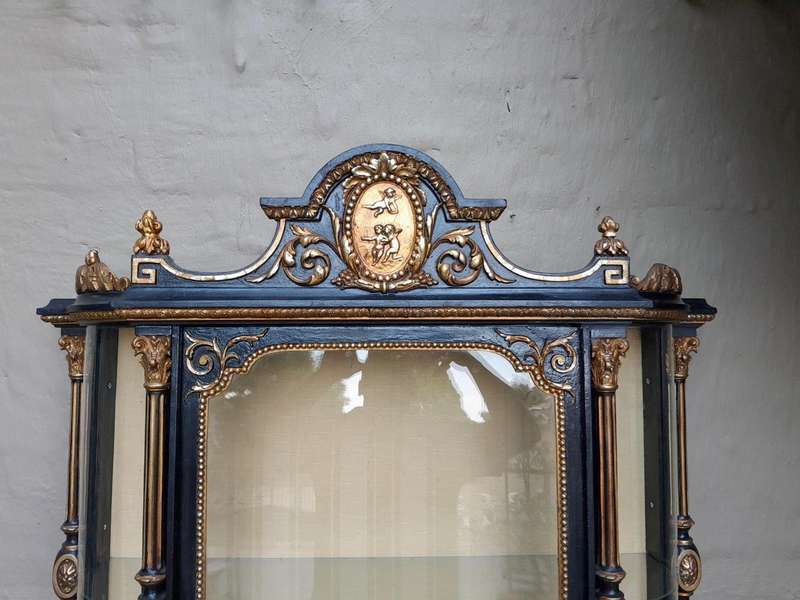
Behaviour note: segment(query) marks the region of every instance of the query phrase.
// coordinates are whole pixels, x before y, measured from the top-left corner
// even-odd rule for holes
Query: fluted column
[[[65,535],[65,539],[55,559],[52,574],[53,589],[58,598],[65,600],[76,598],[78,578],[78,568],[77,561],[79,520],[78,515],[79,455],[81,398],[84,374],[85,335],[61,335],[58,346],[66,352],[69,379],[71,383],[71,399],[68,453],[68,466],[66,512],[66,518],[60,529]]]
[[[166,424],[165,405],[170,383],[171,361],[171,338],[167,336],[136,336],[131,344],[144,370],[144,386],[146,393],[146,410],[144,456],[143,523],[142,530],[142,566],[135,578],[141,586],[140,600],[154,600],[162,596],[166,581],[165,554],[165,496]]]
[[[690,534],[694,522],[689,513],[688,498],[688,480],[686,430],[686,398],[685,385],[692,353],[698,351],[699,339],[693,336],[680,336],[673,339],[675,370],[674,376],[676,392],[677,416],[678,474],[677,556],[679,597],[688,599],[699,586],[701,579],[701,561],[698,551]]]
[[[600,338],[593,340],[591,368],[596,410],[596,429],[598,460],[598,481],[599,549],[596,568],[597,586],[597,598],[601,600],[613,600],[625,598],[618,586],[625,576],[625,572],[620,564],[618,538],[617,487],[616,397],[616,391],[618,387],[618,374],[621,361],[629,346],[625,338]]]

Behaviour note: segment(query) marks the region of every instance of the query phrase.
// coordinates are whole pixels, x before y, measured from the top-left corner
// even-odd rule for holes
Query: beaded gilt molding
[[[220,339],[221,329],[199,329],[185,330],[184,368],[187,372],[195,376],[194,381],[184,392],[187,397],[196,396],[198,404],[198,433],[196,450],[197,476],[195,484],[196,504],[195,527],[196,559],[195,564],[196,600],[206,600],[207,494],[208,488],[207,473],[209,401],[224,392],[235,378],[248,373],[260,359],[274,353],[300,351],[396,350],[451,351],[486,350],[501,355],[509,361],[516,371],[528,373],[536,387],[554,399],[556,454],[557,530],[559,599],[567,600],[569,585],[567,555],[568,544],[566,432],[566,401],[576,393],[578,355],[573,343],[578,339],[575,330],[539,341],[525,328],[495,329],[496,340],[490,342],[380,341],[348,342],[284,342],[270,343],[270,328],[250,328],[247,332]]]

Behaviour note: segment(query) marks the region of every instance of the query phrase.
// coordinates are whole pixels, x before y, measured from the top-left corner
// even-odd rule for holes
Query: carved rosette
[[[632,278],[631,282],[633,286],[641,292],[648,293],[671,295],[680,295],[682,292],[682,282],[680,274],[677,270],[665,264],[659,263],[655,263],[651,267],[643,279]]]
[[[71,554],[62,554],[57,559],[53,566],[52,577],[53,590],[58,597],[63,600],[68,600],[76,597],[78,581],[78,569],[77,560],[75,556]]]
[[[84,373],[84,365],[85,337],[74,335],[62,335],[58,342],[61,349],[65,351],[67,360],[69,377],[73,380],[82,380]]]
[[[699,338],[692,336],[684,336],[682,337],[675,337],[673,340],[675,370],[674,379],[684,381],[688,378],[689,364],[691,360],[691,353],[696,353],[699,347]]]
[[[126,290],[130,284],[130,280],[125,277],[118,277],[99,259],[99,251],[96,249],[91,249],[86,255],[84,265],[81,265],[76,272],[75,283],[75,289],[77,294],[92,293],[120,292]]]
[[[678,578],[681,596],[689,596],[698,588],[701,582],[702,572],[701,560],[699,555],[695,550],[691,549],[682,550],[678,557]]]
[[[615,392],[618,387],[618,374],[621,361],[630,346],[625,338],[601,338],[594,341],[592,345],[592,354],[591,369],[594,388],[600,392]]]
[[[170,250],[169,242],[159,236],[162,229],[162,225],[158,220],[155,214],[152,210],[147,210],[136,223],[135,227],[141,236],[134,244],[133,249],[133,253],[139,255],[143,254],[148,255],[168,255]]]
[[[602,234],[602,238],[596,242],[594,249],[595,255],[602,256],[628,256],[628,251],[624,243],[615,237],[620,227],[618,223],[612,218],[606,215],[598,226],[598,231]]]
[[[132,343],[132,347],[144,370],[144,387],[148,390],[154,391],[163,390],[169,387],[171,364],[171,338],[167,336],[136,336]]]

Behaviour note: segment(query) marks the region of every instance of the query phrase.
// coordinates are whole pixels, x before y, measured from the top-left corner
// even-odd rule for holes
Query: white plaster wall
[[[656,259],[680,267],[688,294],[705,295],[721,309],[720,317],[706,329],[690,382],[691,495],[696,537],[705,557],[704,598],[783,600],[800,598],[800,365],[796,350],[800,320],[798,196],[800,181],[800,9],[791,0],[520,0],[513,2],[376,0],[269,2],[225,1],[5,0],[0,4],[0,352],[0,523],[0,599],[50,598],[50,563],[61,541],[67,412],[67,381],[55,331],[37,321],[33,309],[52,296],[70,295],[74,270],[94,244],[117,272],[126,271],[135,220],[145,208],[155,208],[179,263],[211,269],[243,264],[259,253],[273,228],[257,207],[259,194],[298,195],[317,168],[336,153],[363,142],[390,141],[418,147],[444,163],[471,197],[507,196],[511,205],[494,231],[509,256],[536,269],[559,269],[583,265],[590,254],[597,220],[607,212],[619,219],[639,275]]]

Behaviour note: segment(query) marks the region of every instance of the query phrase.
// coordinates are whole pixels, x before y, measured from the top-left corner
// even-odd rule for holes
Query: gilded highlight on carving
[[[158,220],[155,214],[152,210],[147,210],[136,223],[135,228],[142,236],[134,243],[133,250],[133,254],[160,255],[168,255],[170,250],[169,242],[159,236],[162,229],[162,225]]]
[[[615,237],[620,227],[618,223],[612,218],[606,215],[598,226],[598,231],[602,234],[602,238],[596,242],[594,249],[596,255],[601,256],[616,256],[620,255],[624,256],[628,256],[628,251],[624,243]]]
[[[75,289],[77,294],[94,293],[119,292],[126,290],[130,284],[130,280],[125,277],[118,277],[112,273],[110,269],[100,260],[98,249],[91,249],[87,254],[85,258],[85,264],[79,267],[76,273],[75,282]]]

